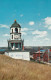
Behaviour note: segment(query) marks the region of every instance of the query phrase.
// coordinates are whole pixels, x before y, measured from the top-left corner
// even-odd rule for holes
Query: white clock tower
[[[24,42],[21,38],[21,27],[16,21],[16,19],[10,28],[10,34],[11,38],[12,39],[8,40],[8,46],[9,50],[22,50],[23,48],[23,42]]]
[[[12,25],[11,24],[10,31],[10,37],[11,37],[9,41],[8,39],[8,49],[5,53],[5,55],[9,56],[15,59],[19,59],[26,60],[30,61],[30,55],[29,51],[24,50],[24,46],[23,42],[24,44],[24,40],[21,39],[21,27],[16,21],[16,19]]]

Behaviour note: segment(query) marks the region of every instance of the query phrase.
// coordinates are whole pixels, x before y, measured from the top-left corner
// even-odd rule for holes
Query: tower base
[[[30,53],[26,51],[9,51],[4,53],[6,54],[4,55],[10,56],[12,58],[16,59],[20,59],[30,61]]]

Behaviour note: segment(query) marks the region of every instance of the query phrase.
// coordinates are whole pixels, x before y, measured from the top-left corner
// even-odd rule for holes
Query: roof
[[[9,50],[8,48],[7,52],[28,52],[30,51],[22,50]]]
[[[12,28],[13,27],[17,27],[21,28],[21,27],[17,22],[16,20],[15,20],[11,27]]]
[[[8,42],[15,43],[23,42],[23,40],[8,40]]]
[[[36,51],[38,52],[34,52],[37,53],[44,53],[40,51]]]

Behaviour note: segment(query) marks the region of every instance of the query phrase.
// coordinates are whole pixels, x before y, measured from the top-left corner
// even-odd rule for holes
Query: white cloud
[[[49,41],[51,39],[47,38],[45,38],[43,39]]]
[[[31,26],[35,24],[35,22],[34,21],[30,21],[29,24],[30,26],[31,24]]]
[[[20,17],[23,17],[23,14],[21,14]]]
[[[21,31],[28,31],[28,28],[21,28]]]
[[[24,31],[28,31],[30,29],[26,28],[22,28],[21,31],[22,35],[26,35],[28,34]]]
[[[34,35],[36,35],[36,37],[45,37],[47,35],[47,31],[41,31],[37,30],[31,33]]]
[[[43,26],[47,28],[49,26],[47,25]]]
[[[51,26],[49,26],[48,29],[51,29]]]
[[[7,36],[6,37],[11,35],[7,34],[4,34],[3,36]]]
[[[21,31],[22,35],[27,35],[27,33],[26,32],[22,32]]]
[[[39,38],[34,36],[32,40],[34,44],[34,45],[41,46],[39,45],[43,46],[41,45],[45,46],[43,45],[49,45],[50,39],[46,37]]]
[[[51,17],[47,17],[43,20],[45,20],[45,24],[47,25],[51,25]]]
[[[25,40],[27,42],[30,40]]]
[[[1,27],[5,28],[9,28],[9,26],[8,25],[0,24],[0,28],[3,28]]]
[[[51,17],[46,17],[44,20],[45,26],[43,27],[49,28],[47,29],[51,30]]]

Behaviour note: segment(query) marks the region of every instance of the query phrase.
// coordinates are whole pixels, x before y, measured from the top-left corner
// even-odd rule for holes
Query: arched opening
[[[12,28],[12,32],[13,34],[13,30]]]
[[[15,32],[18,33],[18,29],[16,28],[15,27]]]
[[[18,43],[15,43],[15,48],[18,48]]]
[[[13,36],[12,34],[12,38],[13,40]]]
[[[11,43],[11,47],[13,48],[13,43]]]

